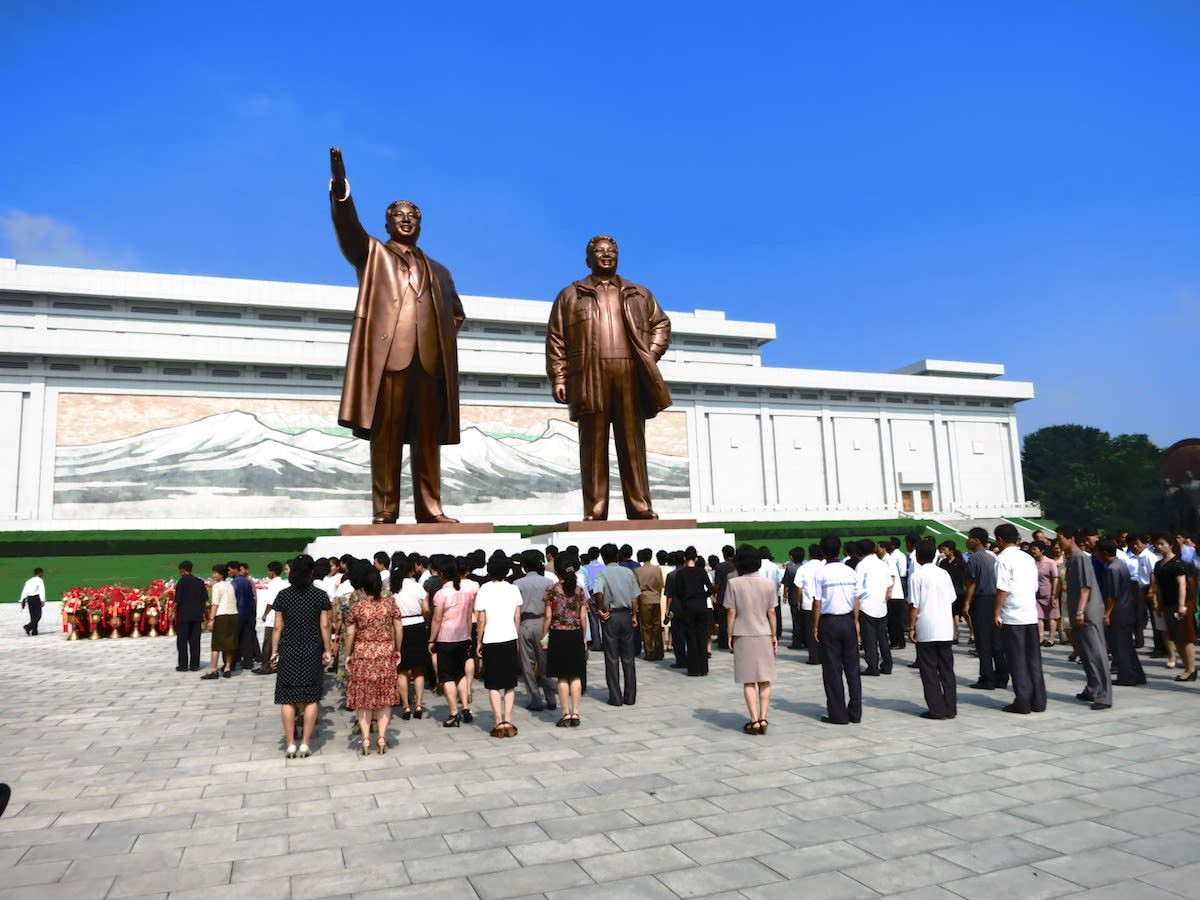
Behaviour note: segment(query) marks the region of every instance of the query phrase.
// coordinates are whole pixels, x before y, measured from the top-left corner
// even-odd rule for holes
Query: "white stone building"
[[[348,287],[24,265],[0,260],[0,527],[30,529],[231,526],[331,526],[370,517],[367,445],[336,427],[336,412],[355,291]],[[888,374],[764,367],[760,349],[777,335],[773,324],[729,320],[719,311],[671,312],[673,340],[662,365],[675,405],[647,426],[655,504],[661,515],[706,521],[875,518],[907,513],[943,518],[1036,514],[1023,497],[1016,404],[1033,396],[1032,383],[1001,380],[1003,365],[925,360]],[[542,353],[549,302],[464,296],[467,321],[459,337],[464,443],[444,449],[444,498],[447,510],[465,520],[539,524],[578,517],[580,508],[574,428],[551,398]]]

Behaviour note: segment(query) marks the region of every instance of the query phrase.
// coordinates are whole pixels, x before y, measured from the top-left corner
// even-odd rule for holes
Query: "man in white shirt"
[[[263,650],[261,662],[257,669],[252,670],[255,675],[269,675],[275,672],[271,664],[270,651],[275,615],[273,605],[277,596],[289,583],[282,577],[283,565],[278,561],[273,561],[267,564],[268,578],[266,586],[257,593],[256,619],[264,624],[263,638],[261,644]]]
[[[20,599],[22,609],[28,608],[31,621],[23,626],[27,635],[34,636],[38,635],[38,625],[42,616],[42,610],[46,600],[46,590],[43,578],[43,569],[39,567],[33,570],[33,575],[24,584],[21,592]]]
[[[860,608],[859,620],[866,668],[861,674],[865,676],[891,675],[892,667],[891,643],[888,632],[888,620],[889,604],[895,580],[895,569],[888,553],[887,543],[883,541],[876,543],[864,538],[860,543],[860,549],[863,555],[855,570],[857,580],[856,593]]]
[[[821,665],[821,656],[819,644],[809,637],[813,630],[813,609],[815,594],[815,574],[824,566],[824,558],[818,544],[811,544],[808,549],[809,559],[797,570],[797,583],[801,590],[801,602],[802,626],[805,632],[808,655],[806,665]]]
[[[934,541],[926,539],[919,541],[914,551],[918,566],[909,580],[909,636],[916,646],[916,658],[928,709],[920,715],[928,719],[952,719],[956,717],[956,685],[953,667],[953,640],[955,632],[953,610],[956,594],[949,573],[932,562],[937,551]]]
[[[1148,597],[1154,569],[1159,559],[1150,546],[1146,535],[1137,535],[1132,538],[1131,545],[1138,562],[1138,569],[1136,579],[1138,589],[1135,637],[1135,649],[1144,645],[1144,633],[1147,623],[1153,620],[1149,607]],[[1150,658],[1160,658],[1166,656],[1165,644],[1159,623],[1165,624],[1160,615],[1152,624],[1153,646]]]
[[[994,533],[1000,552],[996,561],[995,627],[1000,629],[1014,694],[1014,702],[1004,707],[1005,712],[1020,714],[1045,711],[1047,701],[1037,625],[1038,611],[1036,598],[1038,585],[1037,565],[1032,556],[1020,549],[1017,527],[1006,522],[997,526]]]
[[[841,540],[835,536],[825,536],[820,544],[825,563],[815,576],[815,596],[813,610],[813,638],[820,644],[828,714],[820,719],[823,723],[841,725],[861,722],[862,698],[858,651],[859,639],[859,604],[856,595],[857,578],[854,571],[840,560]],[[848,704],[843,684],[843,675],[849,691]]]
[[[781,638],[782,630],[781,588],[783,577],[783,571],[774,561],[773,554],[769,547],[765,545],[758,548],[762,561],[757,574],[772,581],[774,585],[776,600],[776,635],[777,639]]]
[[[382,588],[384,590],[390,590],[390,572],[391,562],[389,554],[385,551],[376,551],[373,557],[373,565],[380,575]]]

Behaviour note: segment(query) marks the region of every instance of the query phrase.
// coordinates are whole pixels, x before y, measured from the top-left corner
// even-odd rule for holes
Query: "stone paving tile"
[[[1173,892],[1136,880],[1118,882],[1072,895],[1073,900],[1177,900],[1182,896],[1193,896]],[[1192,891],[1196,890],[1193,884]]]
[[[540,895],[545,892],[594,884],[588,874],[574,861],[561,861],[557,862],[532,865],[509,872],[496,873],[472,877],[470,882],[482,900],[500,900],[532,894]]]
[[[1021,866],[1001,870],[982,875],[946,883],[946,888],[966,900],[995,900],[999,898],[1019,898],[1023,900],[1038,900],[1080,892],[1079,886],[1056,876],[1029,866]]]
[[[1162,870],[1165,866],[1151,860],[1110,847],[1088,851],[1033,863],[1036,868],[1046,871],[1085,887],[1092,888],[1123,880],[1142,877]]]
[[[764,886],[747,888],[742,893],[752,900],[794,900],[798,898],[813,897],[822,900],[867,900],[881,896],[876,891],[838,872],[824,872],[792,880],[777,882]]]
[[[651,876],[639,876],[639,877],[606,882],[602,885],[594,884],[578,887],[547,891],[545,897],[549,900],[672,900],[677,896],[661,882]]]
[[[782,881],[779,873],[753,859],[735,859],[718,864],[701,866],[660,874],[656,876],[679,897],[693,897],[712,894],[725,890],[736,891]]]
[[[1080,672],[1056,650],[1046,654],[1051,707],[1043,717],[1006,717],[995,712],[1001,697],[964,697],[955,723],[921,723],[919,680],[909,671],[868,685],[864,723],[853,730],[819,725],[824,696],[818,672],[797,663],[803,654],[782,652],[768,739],[742,736],[743,710],[727,653],[713,655],[714,678],[686,681],[664,664],[639,664],[639,705],[613,710],[603,704],[602,663],[593,657],[582,729],[553,729],[553,717],[515,710],[518,738],[491,742],[484,727],[443,730],[443,701],[431,696],[427,719],[393,722],[389,755],[359,759],[349,742],[349,713],[323,705],[312,759],[284,761],[270,680],[239,676],[215,686],[171,671],[168,641],[68,643],[55,634],[34,642],[20,634],[15,609],[0,604],[0,651],[8,677],[0,683],[0,744],[6,751],[3,775],[16,792],[0,827],[0,898],[186,897],[353,897],[621,896],[873,897],[883,893],[924,900],[1069,894],[1126,900],[1167,895],[1194,896],[1200,875],[1189,849],[1200,834],[1200,763],[1193,691],[1175,689],[1156,665],[1149,669],[1156,686],[1100,717],[1068,698],[1080,688]]]

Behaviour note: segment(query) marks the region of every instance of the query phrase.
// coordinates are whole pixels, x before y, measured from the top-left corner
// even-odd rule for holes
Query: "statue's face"
[[[410,204],[403,203],[392,206],[388,211],[386,217],[386,229],[390,237],[398,242],[410,245],[415,244],[420,234],[421,217],[419,211]]]
[[[616,272],[618,260],[618,253],[616,245],[607,240],[602,240],[594,244],[587,256],[587,264],[595,274],[611,276]]]

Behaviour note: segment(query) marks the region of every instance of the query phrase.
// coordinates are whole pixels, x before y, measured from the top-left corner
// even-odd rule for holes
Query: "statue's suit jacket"
[[[586,278],[572,283],[561,291],[554,302],[549,319],[546,344],[547,373],[552,385],[565,384],[570,418],[575,422],[582,415],[598,412],[605,407],[601,397],[600,337],[598,333],[599,306],[595,291]],[[614,277],[620,292],[624,324],[632,349],[638,407],[645,418],[652,418],[672,404],[670,394],[658,368],[658,361],[668,348],[671,328],[670,321],[650,291],[643,286]]]
[[[406,342],[400,349],[405,356],[427,363],[430,348],[437,348],[444,373],[444,402],[441,409],[427,410],[428,425],[439,428],[439,444],[457,444],[460,439],[458,362],[456,336],[465,318],[461,302],[448,270],[415,247],[405,249],[424,262],[428,275],[434,315],[418,318],[417,329],[396,328],[408,275],[400,258],[401,246],[391,241],[384,243],[366,233],[359,222],[352,198],[340,200],[331,196],[332,218],[342,252],[356,270],[359,288],[350,337],[338,421],[360,438],[370,438],[380,383],[393,341]]]

